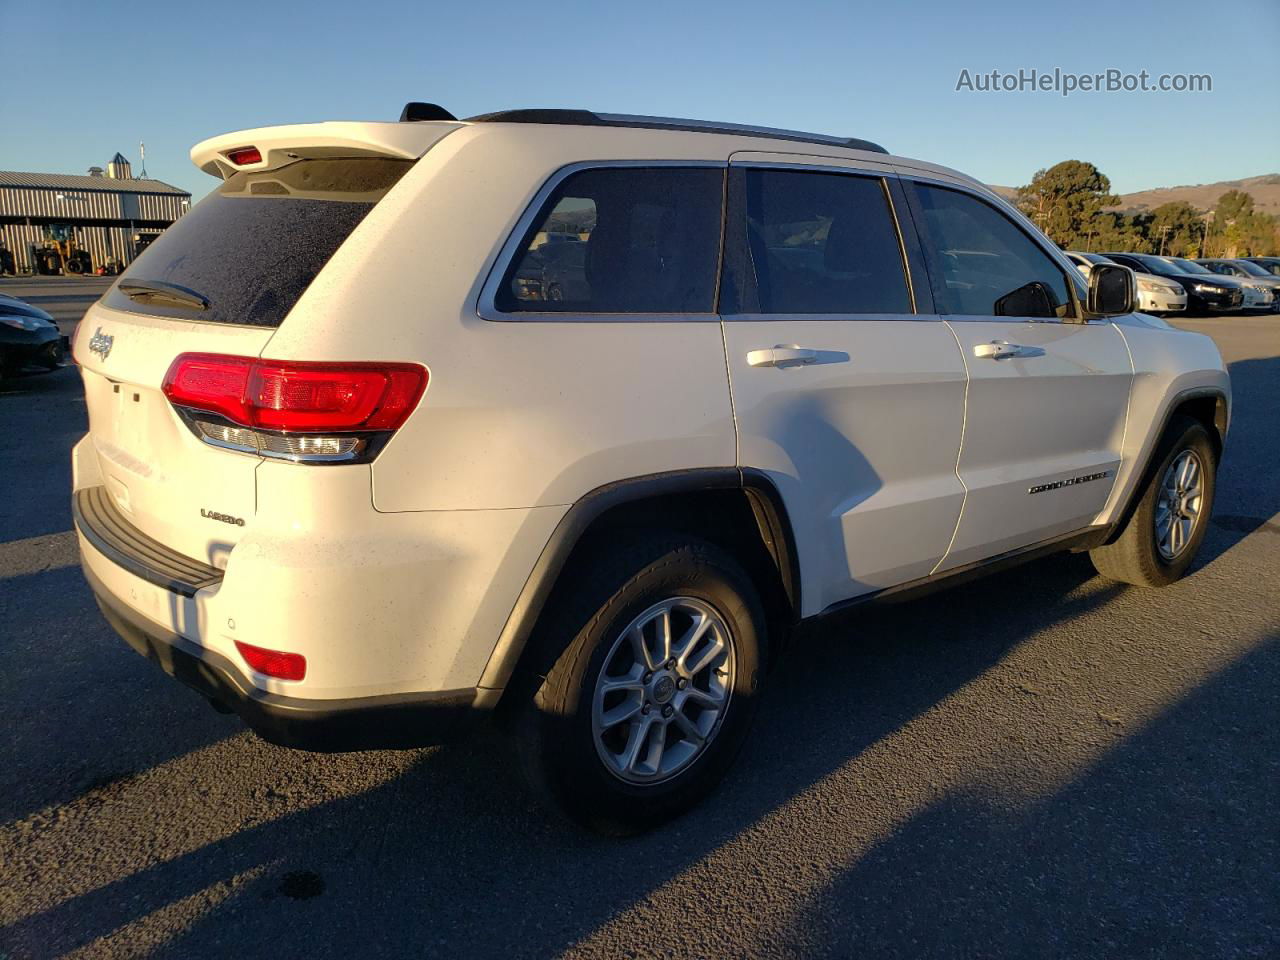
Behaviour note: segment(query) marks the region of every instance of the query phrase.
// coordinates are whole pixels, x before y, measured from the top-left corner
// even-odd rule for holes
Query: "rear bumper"
[[[195,610],[196,595],[221,585],[223,572],[175,552],[137,530],[113,507],[104,487],[79,489],[73,496],[73,519],[81,540],[83,572],[107,621],[130,646],[159,665],[166,673],[203,695],[220,709],[237,714],[264,739],[285,746],[323,752],[419,747],[453,740],[489,713],[501,691],[475,687],[342,698],[298,697],[260,688],[225,653],[189,639],[137,608],[141,595],[150,594],[148,609]],[[178,616],[177,623],[202,619],[197,611]]]
[[[84,573],[107,622],[134,650],[156,663],[164,672],[198,692],[222,710],[234,713],[264,739],[283,746],[319,752],[336,752],[375,749],[407,749],[454,740],[489,715],[498,691],[470,689],[336,700],[309,700],[267,692],[253,686],[230,661],[216,652],[200,647],[140,616],[111,594],[86,565]]]

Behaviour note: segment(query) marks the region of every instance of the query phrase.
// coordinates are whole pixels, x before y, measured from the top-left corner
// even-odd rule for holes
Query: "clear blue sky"
[[[0,1],[7,85],[0,99],[0,169],[80,173],[120,151],[137,166],[139,140],[146,141],[148,175],[204,194],[214,183],[187,158],[190,145],[210,135],[265,124],[335,119],[395,119],[406,99],[437,101],[460,116],[520,106],[572,107],[735,121],[860,136],[882,142],[893,152],[954,166],[990,183],[1022,185],[1040,168],[1070,157],[1097,163],[1119,192],[1280,172],[1280,64],[1280,1],[1090,3],[1017,2],[729,2],[535,2],[403,3],[342,0],[247,4]],[[959,73],[1055,69],[1076,72],[1210,73],[1212,93],[957,93]]]

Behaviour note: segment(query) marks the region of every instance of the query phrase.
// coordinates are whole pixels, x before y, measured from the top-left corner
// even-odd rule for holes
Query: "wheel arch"
[[[553,532],[519,594],[478,684],[482,689],[504,690],[515,674],[534,631],[570,564],[612,532],[633,527],[659,525],[666,530],[700,537],[731,551],[743,564],[759,591],[771,621],[788,624],[796,622],[800,609],[801,577],[792,529],[783,501],[772,481],[763,472],[727,467],[694,469],[634,477],[595,488],[572,505]]]
[[[1161,441],[1176,416],[1187,416],[1201,423],[1208,432],[1219,463],[1224,449],[1230,418],[1230,401],[1226,391],[1218,386],[1194,387],[1177,393],[1165,407],[1157,429],[1152,433],[1141,471],[1136,474],[1138,478],[1126,495],[1125,505],[1116,518],[1104,543],[1111,544],[1117,539],[1128,523],[1152,477]]]

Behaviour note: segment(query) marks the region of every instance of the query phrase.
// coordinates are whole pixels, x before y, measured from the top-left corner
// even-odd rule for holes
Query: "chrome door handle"
[[[757,367],[769,366],[776,367],[785,367],[811,364],[817,360],[818,351],[793,345],[780,344],[772,348],[751,350],[747,354],[746,358],[749,365]]]
[[[998,340],[987,343],[974,345],[973,352],[975,357],[997,359],[1020,356],[1026,348],[1016,344],[1012,344],[1002,340]]]

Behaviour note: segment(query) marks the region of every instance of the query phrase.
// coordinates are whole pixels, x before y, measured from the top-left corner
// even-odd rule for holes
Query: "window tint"
[[[939,312],[956,315],[1062,317],[1071,316],[1071,299],[1066,275],[1044,251],[1004,214],[983,201],[958,191],[915,184],[924,219],[924,241],[934,277],[935,298]]]
[[[723,170],[707,168],[603,168],[575,173],[559,184],[535,218],[498,291],[495,305],[504,312],[643,313],[713,313],[720,237]]]
[[[746,208],[745,239],[748,283],[754,276],[754,294],[745,292],[740,310],[770,314],[899,314],[912,312],[900,245],[882,182],[877,178],[810,172],[748,169],[744,173]]]
[[[305,159],[274,170],[236,173],[170,227],[133,262],[119,281],[156,281],[188,288],[208,300],[208,309],[198,312],[164,301],[131,298],[114,285],[104,299],[109,306],[126,311],[207,322],[277,327],[330,258],[370,210],[413,165],[413,161],[373,158]]]

